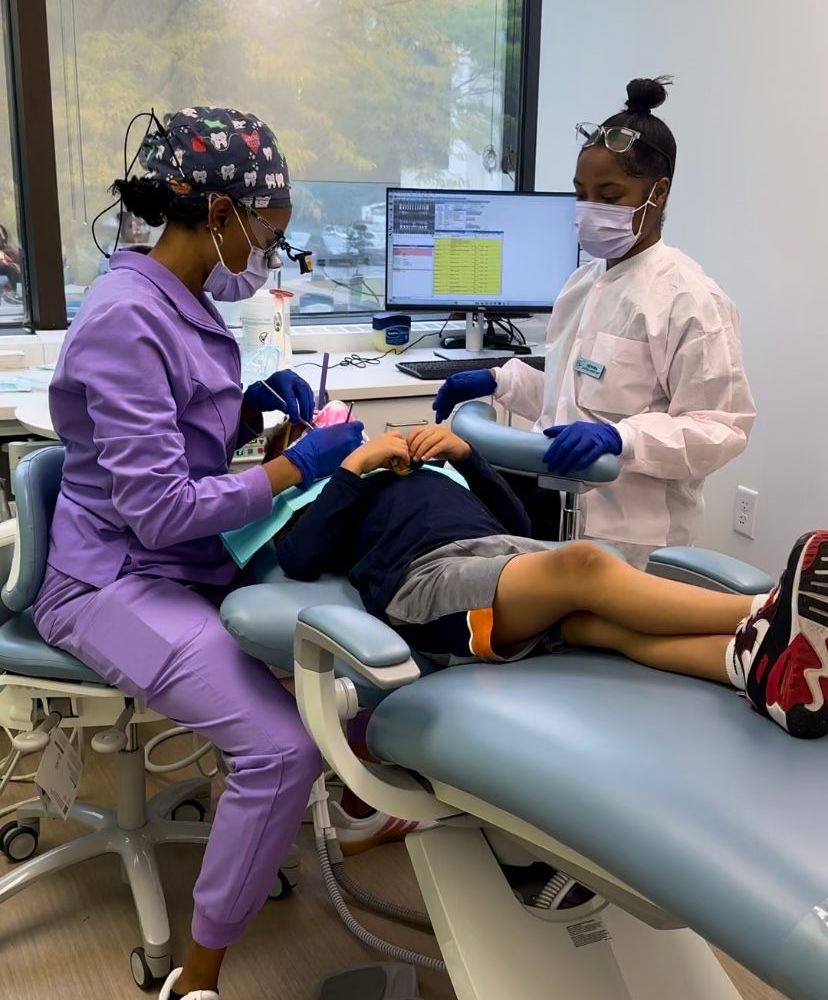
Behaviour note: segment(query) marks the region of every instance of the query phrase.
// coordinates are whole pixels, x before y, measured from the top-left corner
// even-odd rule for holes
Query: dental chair
[[[257,568],[262,583],[231,594],[221,609],[225,625],[245,649],[269,663],[294,670],[301,715],[329,763],[353,791],[376,808],[401,818],[437,821],[436,827],[408,836],[407,847],[458,1000],[735,1000],[739,995],[706,942],[721,948],[793,1000],[824,1000],[828,995],[828,806],[825,744],[794,740],[724,687],[646,668],[617,655],[585,650],[535,656],[517,664],[473,664],[441,670],[415,657],[398,634],[363,610],[353,589],[342,579],[324,578],[314,585],[286,580],[268,550],[261,551]],[[650,560],[655,572],[737,593],[766,593],[774,581],[748,565],[698,549],[664,549]],[[453,425],[496,465],[535,472],[542,439],[496,425],[482,404],[466,404]],[[541,860],[556,871],[556,898],[573,880],[593,891],[567,910],[549,900],[516,898],[505,873]],[[381,764],[366,764],[352,754],[342,730],[359,705],[372,707],[368,745]],[[582,480],[563,484],[574,495],[607,472],[586,470]]]
[[[131,971],[138,986],[145,989],[171,972],[170,929],[155,849],[162,844],[206,844],[211,826],[202,821],[210,806],[210,783],[205,777],[174,783],[147,801],[145,783],[145,756],[137,725],[162,718],[106,684],[88,667],[64,651],[46,645],[33,625],[30,609],[45,573],[50,524],[59,490],[63,461],[63,447],[50,447],[29,454],[18,465],[13,476],[18,514],[14,559],[2,593],[3,604],[10,614],[0,629],[0,725],[14,731],[13,752],[24,755],[44,750],[52,728],[105,727],[91,738],[91,750],[114,756],[118,766],[117,801],[114,810],[76,800],[67,817],[89,829],[87,833],[35,857],[42,818],[59,818],[59,812],[39,798],[17,808],[16,819],[0,828],[0,848],[14,867],[0,879],[0,904],[40,879],[102,854],[119,854],[123,876],[132,890],[142,941],[130,954]]]

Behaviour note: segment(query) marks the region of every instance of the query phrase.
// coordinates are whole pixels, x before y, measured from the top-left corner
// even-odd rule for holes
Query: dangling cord
[[[157,126],[159,134],[163,136],[166,142],[173,162],[177,163],[174,151],[169,139],[167,131],[157,116],[153,107],[149,110],[137,113],[130,121],[126,129],[123,148],[124,179],[126,183],[153,125]],[[91,226],[93,240],[97,249],[107,260],[118,249],[123,223],[124,208],[123,203],[123,198],[120,196],[101,211],[93,220]],[[98,240],[95,230],[96,223],[116,205],[119,206],[118,228],[114,245],[111,253],[103,249]],[[135,122],[144,117],[150,118],[137,151],[128,163],[128,153],[129,135]],[[183,173],[179,164],[179,171]]]

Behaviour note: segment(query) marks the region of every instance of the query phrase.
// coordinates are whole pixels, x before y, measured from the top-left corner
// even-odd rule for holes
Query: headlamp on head
[[[248,205],[247,210],[254,219],[272,233],[274,238],[268,247],[264,248],[265,257],[269,268],[274,269],[281,267],[281,259],[279,255],[279,250],[284,251],[290,261],[298,262],[301,276],[313,272],[312,251],[299,249],[292,246],[286,239],[283,232],[274,228],[263,216]]]
[[[298,262],[301,276],[313,272],[312,251],[306,250],[300,250],[292,246],[283,238],[279,246],[284,250],[288,257],[293,262]]]

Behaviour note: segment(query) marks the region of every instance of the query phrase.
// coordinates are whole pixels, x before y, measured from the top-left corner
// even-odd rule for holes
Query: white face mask
[[[203,288],[215,301],[228,302],[237,301],[251,297],[267,280],[269,269],[262,249],[253,245],[234,204],[233,209],[240,226],[250,246],[247,264],[244,270],[238,273],[232,272],[225,264],[219,243],[212,228],[210,230],[216,251],[219,259],[205,281]]]
[[[591,256],[600,259],[617,260],[624,257],[635,245],[642,233],[648,206],[657,207],[652,198],[656,185],[654,185],[645,203],[637,208],[626,206],[580,201],[576,203],[576,220],[581,247]],[[633,231],[633,214],[644,208],[638,232]]]

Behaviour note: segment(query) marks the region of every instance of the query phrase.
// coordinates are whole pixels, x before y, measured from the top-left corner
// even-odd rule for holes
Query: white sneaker
[[[753,599],[749,615],[744,618],[737,627],[734,637],[728,645],[726,653],[726,668],[730,682],[736,689],[744,694],[746,686],[746,675],[749,671],[756,651],[765,633],[760,634],[753,631],[750,635],[746,636],[749,626],[759,614],[766,604],[771,604],[770,599],[775,593],[756,595]]]
[[[368,817],[358,818],[350,816],[337,802],[330,802],[329,807],[332,823],[337,831],[337,838],[344,855],[351,856],[361,853],[381,844],[403,840],[408,834],[433,827],[433,823],[401,820],[378,811]]]
[[[171,972],[160,991],[159,1000],[169,1000],[172,991],[183,970],[182,968],[177,968]],[[219,996],[215,991],[209,990],[197,990],[184,995],[183,1000],[220,1000]]]

